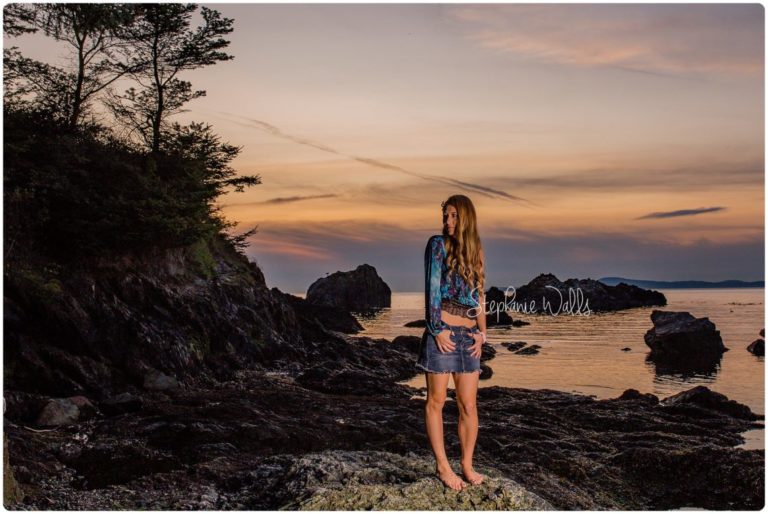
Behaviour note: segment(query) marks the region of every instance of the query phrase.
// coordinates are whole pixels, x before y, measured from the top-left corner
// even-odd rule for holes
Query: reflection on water
[[[687,311],[697,317],[708,317],[720,332],[727,351],[714,369],[684,374],[669,371],[657,372],[655,363],[645,360],[649,350],[643,339],[644,333],[653,326],[650,320],[651,308],[638,308],[588,316],[511,314],[513,318],[529,321],[530,325],[511,328],[492,328],[488,329],[489,341],[497,349],[496,357],[487,363],[494,371],[492,378],[480,382],[481,387],[495,385],[536,389],[547,388],[592,395],[598,398],[614,398],[630,387],[662,398],[700,384],[747,405],[756,413],[764,413],[764,357],[755,357],[745,348],[759,336],[759,332],[764,326],[764,289],[668,289],[663,291],[669,304],[659,309],[670,311]],[[424,318],[424,294],[418,293],[392,293],[392,308],[381,311],[374,317],[359,320],[366,330],[358,335],[391,339],[399,335],[421,336],[424,328],[405,328],[404,323]],[[499,344],[506,341],[521,341],[542,346],[538,355],[514,355]],[[424,376],[420,374],[411,380],[402,383],[415,387],[424,387]],[[761,439],[765,431],[758,430]]]

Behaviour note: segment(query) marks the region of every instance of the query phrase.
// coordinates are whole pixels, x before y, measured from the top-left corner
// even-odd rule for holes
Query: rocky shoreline
[[[709,509],[759,509],[763,505],[764,451],[733,448],[744,440],[739,433],[762,425],[750,410],[700,386],[660,402],[655,396],[630,390],[609,401],[558,391],[495,387],[479,388],[480,431],[476,449],[476,470],[490,477],[485,483],[462,492],[450,491],[431,473],[433,462],[423,425],[424,391],[392,385],[351,395],[349,385],[340,393],[326,392],[327,382],[303,381],[284,372],[240,371],[230,380],[212,386],[196,385],[175,390],[140,394],[142,409],[40,431],[6,420],[14,472],[28,497],[13,508],[25,510],[176,509],[404,509],[474,510],[491,508],[504,510],[669,509],[691,506]],[[457,434],[458,412],[451,397],[444,410],[446,448],[457,470],[460,448]]]
[[[478,393],[480,428],[474,468],[489,479],[460,493],[446,487],[435,477],[423,416],[425,391],[397,383],[414,377],[419,338],[404,335],[391,341],[339,333],[317,321],[322,312],[265,285],[260,269],[229,250],[212,249],[213,279],[190,276],[189,255],[177,252],[94,274],[86,271],[52,279],[13,278],[6,290],[5,432],[11,471],[25,497],[4,499],[6,508],[24,510],[312,509],[502,510],[669,509],[689,506],[710,509],[761,509],[764,503],[764,451],[733,448],[744,441],[740,433],[761,426],[764,417],[702,386],[662,400],[630,389],[617,398],[600,400],[588,396],[544,389],[481,387]],[[446,448],[458,471],[458,413],[451,389],[444,411]],[[494,346],[486,345],[482,364],[493,367]],[[57,398],[47,421],[57,425],[43,427],[41,413]],[[45,329],[34,322],[44,318]]]

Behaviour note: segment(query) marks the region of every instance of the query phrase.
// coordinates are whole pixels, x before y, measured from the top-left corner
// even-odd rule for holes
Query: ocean
[[[707,317],[717,326],[727,350],[719,364],[712,373],[676,374],[657,373],[654,364],[646,361],[649,350],[643,339],[644,333],[653,326],[649,317],[654,307],[632,309],[586,316],[564,314],[554,315],[529,315],[510,312],[511,317],[531,322],[527,326],[508,328],[488,328],[489,342],[496,347],[496,358],[486,362],[493,370],[492,378],[480,381],[479,387],[500,386],[539,389],[545,388],[591,395],[597,398],[614,398],[630,387],[663,398],[698,385],[704,385],[750,407],[756,413],[765,414],[765,390],[764,357],[757,357],[747,351],[746,346],[760,337],[759,332],[765,325],[764,308],[764,289],[658,289],[667,297],[668,306],[655,308],[668,311],[687,311],[696,317]],[[381,311],[371,318],[357,317],[366,330],[356,335],[390,339],[400,335],[421,336],[424,329],[403,327],[407,322],[424,318],[424,292],[392,293],[392,307]],[[515,355],[499,344],[506,341],[523,341],[541,346],[537,355]],[[745,448],[765,448],[764,428],[743,433],[746,439]],[[416,377],[403,383],[417,388],[426,386],[424,376],[420,372]],[[631,351],[622,351],[627,346]]]

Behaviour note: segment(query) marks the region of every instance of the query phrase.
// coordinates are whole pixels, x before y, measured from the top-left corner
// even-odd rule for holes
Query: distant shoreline
[[[639,283],[633,284],[629,284],[649,289],[662,290],[678,290],[682,289],[689,290],[704,289],[702,290],[713,289],[764,289],[764,283],[761,281],[761,285],[723,286],[712,283],[712,285],[680,286],[669,285],[663,286],[647,286],[639,285]],[[424,294],[424,290],[418,291],[397,291],[393,290],[392,294]],[[296,296],[303,297],[307,296],[305,292],[301,292],[297,293],[288,293]],[[753,283],[744,283],[748,285]]]
[[[704,289],[702,290],[721,289],[764,289],[764,286],[743,286],[739,287],[725,286],[716,286],[712,287],[654,287],[650,289],[663,290],[679,290],[683,289],[687,290]],[[422,291],[392,291],[393,294],[418,294],[422,295],[425,293]]]
[[[764,281],[745,281],[732,279],[714,282],[698,280],[664,281],[652,280],[630,279],[619,277],[604,277],[597,280],[602,283],[610,286],[614,286],[622,282],[626,284],[648,289],[732,289],[755,288],[764,288]]]

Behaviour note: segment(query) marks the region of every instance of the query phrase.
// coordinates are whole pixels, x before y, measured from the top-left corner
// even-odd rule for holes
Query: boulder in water
[[[650,358],[655,361],[668,362],[689,363],[693,361],[710,360],[718,360],[727,349],[724,345],[720,333],[715,326],[707,317],[697,318],[687,312],[677,312],[653,310],[651,317],[654,327],[647,331],[644,337],[645,342],[651,349]]]
[[[357,312],[391,307],[391,290],[377,273],[375,268],[367,264],[361,264],[355,270],[342,272],[338,271],[326,277],[318,279],[309,286],[306,297],[309,303],[341,308],[348,311]]]

